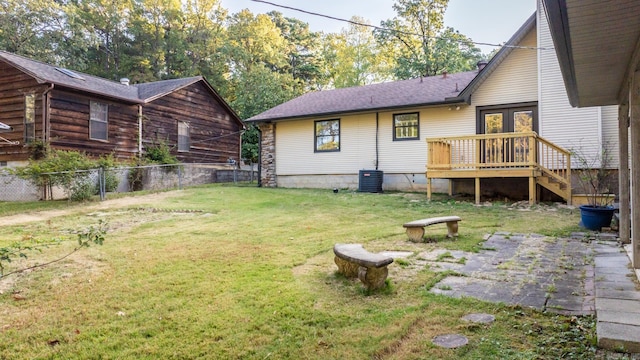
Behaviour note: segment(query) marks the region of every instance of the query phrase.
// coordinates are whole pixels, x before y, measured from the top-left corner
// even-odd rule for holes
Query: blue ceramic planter
[[[611,223],[612,217],[615,210],[612,206],[601,207],[603,206],[598,207],[590,205],[583,205],[579,207],[581,211],[581,215],[582,225],[586,228],[590,230],[596,231],[600,231],[602,227],[609,227]]]

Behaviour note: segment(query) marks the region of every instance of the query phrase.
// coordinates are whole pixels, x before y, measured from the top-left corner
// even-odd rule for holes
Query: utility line
[[[252,0],[250,1],[266,4],[277,7],[299,12],[311,15],[348,23],[359,26],[369,27],[379,31],[392,32],[412,36],[422,37],[424,35],[400,30],[391,29],[375,25],[368,24],[346,19],[336,17],[306,10],[289,6],[277,4],[269,1],[261,0]],[[478,42],[470,40],[469,42],[475,45],[498,47],[502,47],[518,49],[541,50],[552,50],[552,48],[538,47],[503,44],[497,44],[481,42]],[[436,39],[442,39],[439,37],[433,37]],[[453,41],[462,42],[459,40],[455,40]]]

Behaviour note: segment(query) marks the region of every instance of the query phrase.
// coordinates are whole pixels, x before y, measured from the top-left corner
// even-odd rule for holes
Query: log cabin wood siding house
[[[359,171],[366,169],[383,171],[383,190],[456,192],[475,193],[477,203],[482,195],[528,199],[531,203],[541,199],[563,199],[571,203],[572,181],[570,149],[581,148],[587,154],[599,154],[603,144],[617,138],[616,107],[610,106],[576,109],[571,106],[564,91],[560,70],[544,12],[539,3],[538,9],[487,64],[474,71],[310,93],[282,104],[246,120],[259,125],[262,135],[261,181],[263,186],[359,189]],[[319,150],[318,145],[332,135],[339,143],[329,151]],[[413,129],[405,136],[406,126]]]
[[[112,154],[119,159],[131,159],[143,153],[148,146],[162,142],[170,147],[173,154],[183,163],[226,163],[229,159],[240,160],[240,139],[244,124],[224,100],[202,76],[131,85],[126,82],[116,82],[34,61],[18,55],[0,51],[0,121],[12,128],[3,132],[0,141],[0,163],[6,166],[15,166],[25,163],[29,158],[28,144],[39,139],[55,149],[81,151],[93,156]]]

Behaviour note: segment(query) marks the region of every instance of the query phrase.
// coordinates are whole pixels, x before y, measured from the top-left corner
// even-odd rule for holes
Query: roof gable
[[[493,74],[500,64],[504,62],[507,57],[514,51],[527,35],[536,28],[536,13],[533,13],[525,22],[492,58],[478,75],[468,85],[460,94],[459,96],[469,102],[471,94],[477,90],[491,74]]]
[[[185,87],[197,82],[204,80],[202,76],[195,77],[176,79],[157,81],[132,85],[138,89],[138,93],[137,95],[139,99],[145,102],[149,102]]]

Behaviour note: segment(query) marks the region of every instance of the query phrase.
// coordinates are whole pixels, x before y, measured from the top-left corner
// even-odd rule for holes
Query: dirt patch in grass
[[[181,192],[175,191],[156,193],[141,196],[125,197],[117,199],[103,201],[99,203],[89,205],[77,208],[56,210],[51,210],[7,216],[0,218],[0,226],[8,226],[39,221],[46,221],[53,218],[68,215],[79,212],[94,211],[132,206],[134,205],[155,204],[171,197],[178,196]]]

